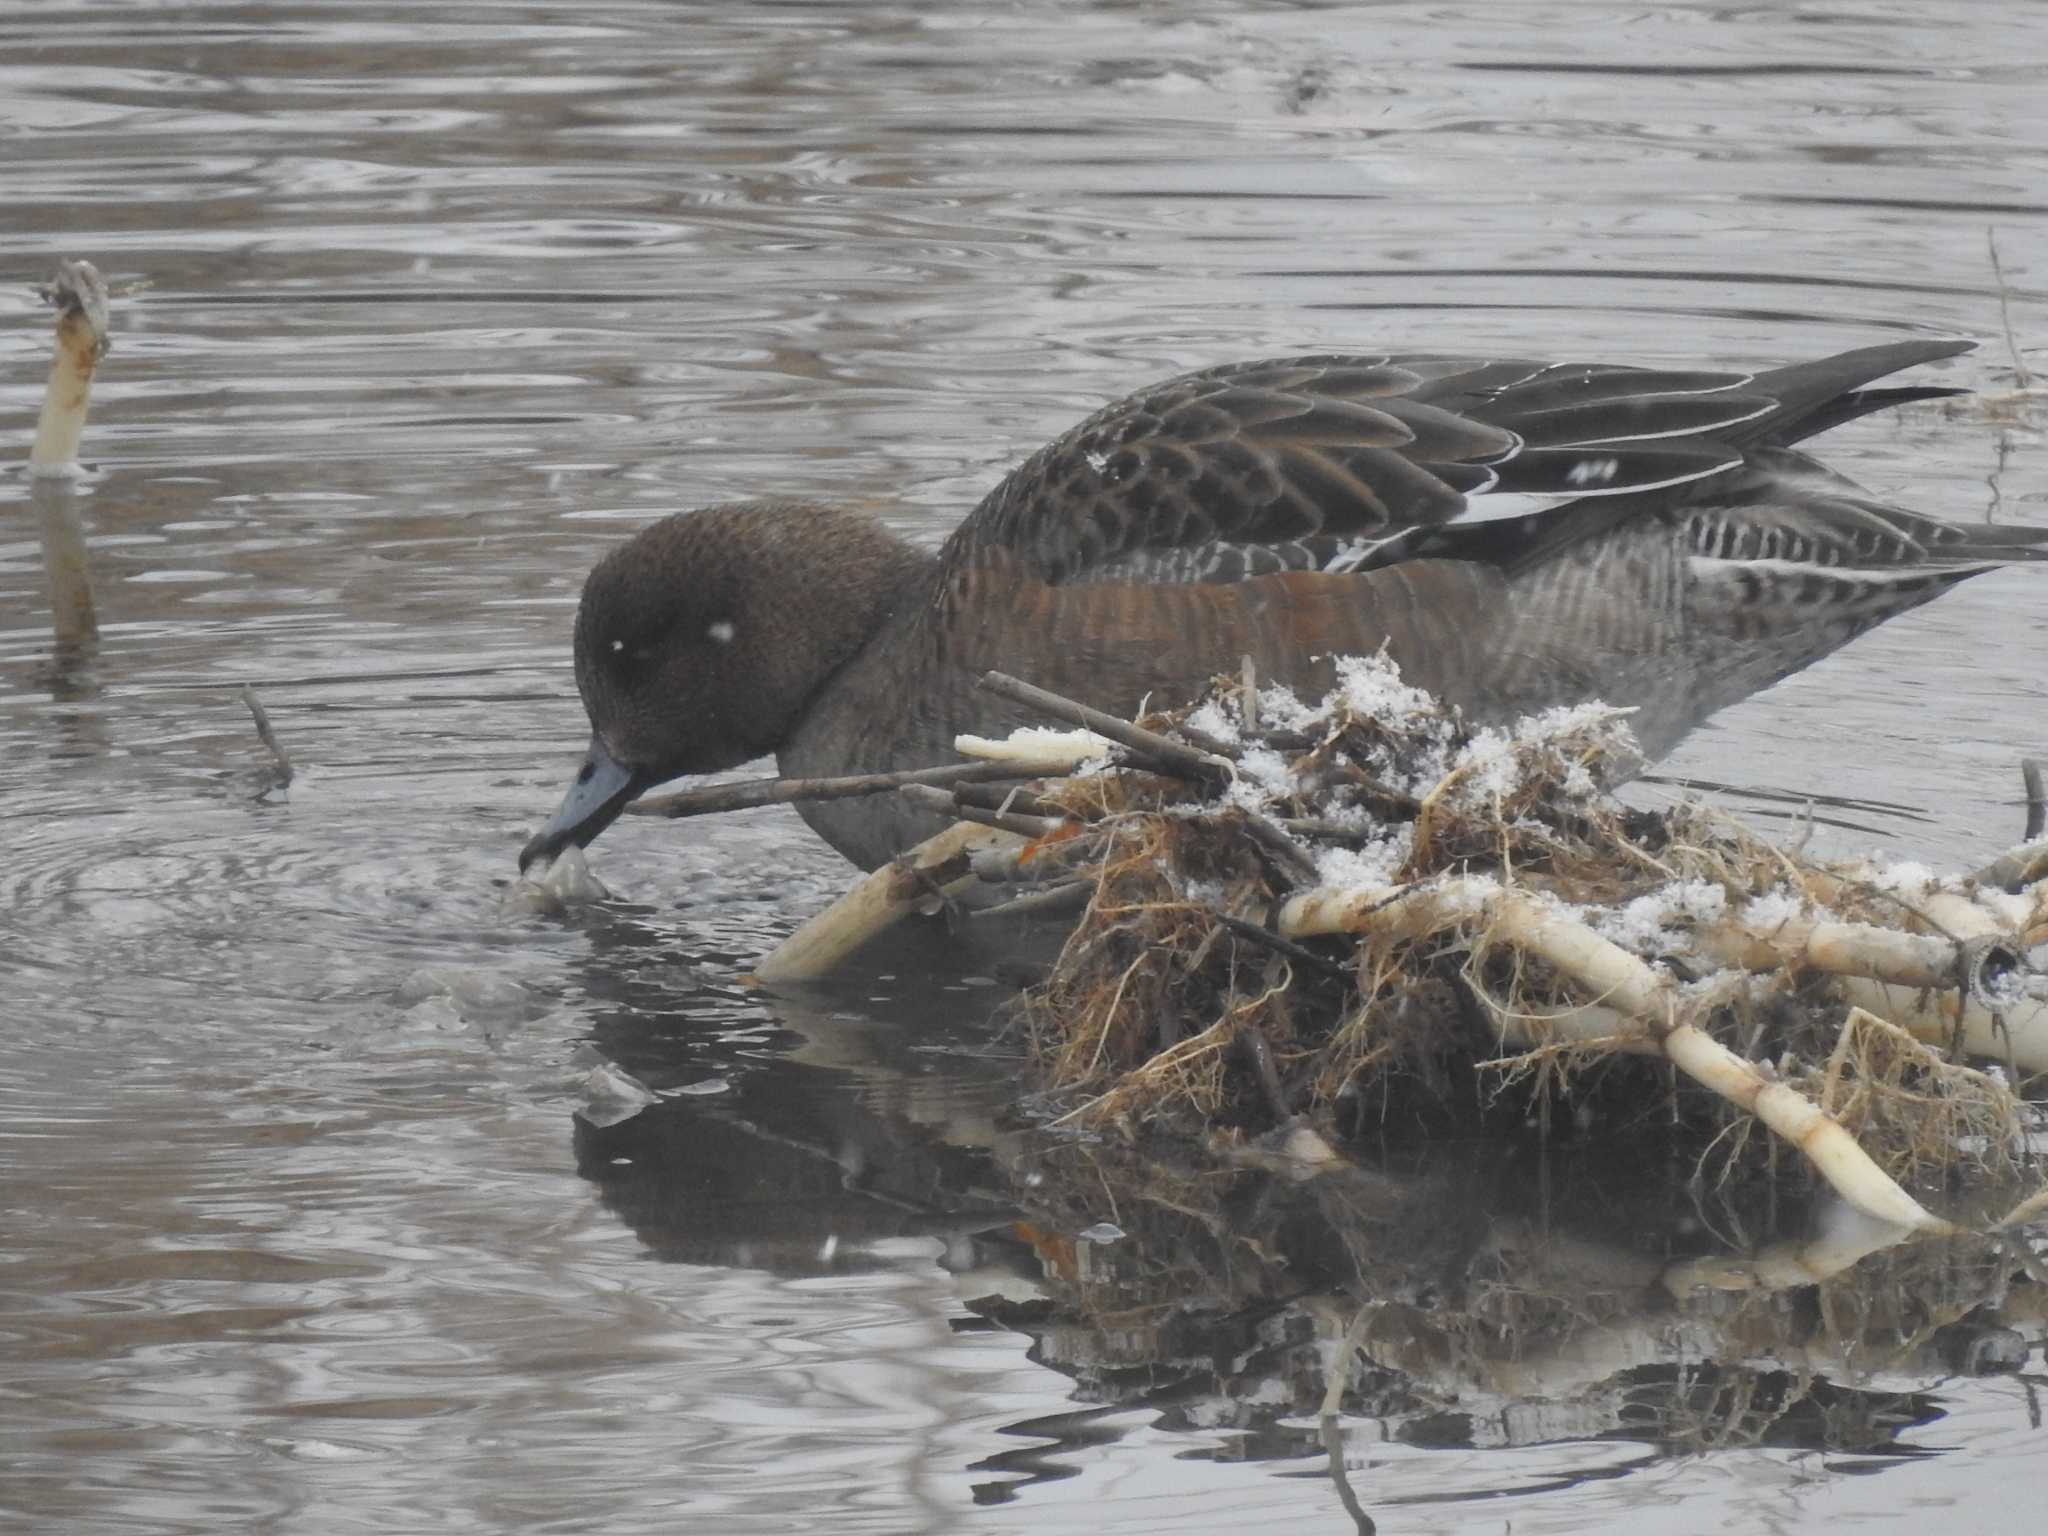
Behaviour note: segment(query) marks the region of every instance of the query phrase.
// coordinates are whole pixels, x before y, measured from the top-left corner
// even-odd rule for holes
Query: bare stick
[[[1031,815],[1014,811],[994,810],[962,804],[940,787],[914,783],[903,785],[898,791],[901,797],[922,808],[951,818],[1009,831],[1034,840],[1050,836],[1074,824],[1068,818]]]
[[[979,684],[985,690],[1053,717],[1089,729],[1123,746],[1165,771],[1201,782],[1228,781],[1234,769],[1227,759],[1201,752],[1115,716],[1039,688],[999,671],[984,673]]]
[[[774,804],[851,798],[895,791],[907,784],[945,784],[1018,778],[1016,768],[997,763],[965,763],[891,772],[817,778],[765,778],[704,787],[636,800],[626,808],[626,814],[677,818],[713,814]]]
[[[1269,949],[1322,974],[1341,980],[1351,980],[1351,972],[1344,967],[1257,923],[1213,908],[1208,914],[1225,929],[1251,942]]]
[[[1296,886],[1315,884],[1318,879],[1318,870],[1313,858],[1295,844],[1277,827],[1261,815],[1254,813],[1246,816],[1242,824],[1251,837]]]
[[[1259,704],[1257,688],[1257,674],[1254,660],[1248,653],[1241,657],[1240,702],[1244,731],[1248,735],[1257,731],[1259,724]]]
[[[1995,228],[1987,226],[1987,244],[1997,289],[2001,321],[2018,388],[2027,389],[2032,388],[2032,377],[2023,360],[2013,332],[2010,311],[2010,290],[2004,275],[1996,241]]]
[[[1011,811],[1026,815],[1070,819],[1073,814],[1053,802],[1030,792],[1019,785],[963,783],[952,786],[952,794],[956,803],[990,810]]]
[[[241,699],[251,714],[260,741],[270,752],[274,766],[275,788],[289,787],[294,775],[293,765],[275,735],[266,711],[251,687],[245,685],[241,690]]]
[[[967,915],[971,922],[1031,915],[1059,915],[1083,909],[1096,884],[1091,879],[1072,879],[1037,891],[1033,891],[996,905],[970,910]]]

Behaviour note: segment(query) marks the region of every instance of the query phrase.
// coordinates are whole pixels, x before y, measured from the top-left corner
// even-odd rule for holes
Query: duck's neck
[[[937,557],[905,542],[866,514],[817,507],[815,517],[832,525],[830,539],[791,541],[806,567],[789,571],[790,601],[807,608],[800,626],[810,653],[801,664],[815,680],[777,756],[787,774],[845,772],[831,761],[846,754],[838,747],[820,747],[815,741],[822,718],[843,719],[849,687],[871,702],[866,714],[899,715],[907,707],[900,691],[884,687],[879,695],[862,685],[873,670],[860,665],[885,638],[909,627],[929,601]],[[806,768],[790,767],[792,759],[812,765]],[[839,740],[844,741],[847,727],[841,724]]]

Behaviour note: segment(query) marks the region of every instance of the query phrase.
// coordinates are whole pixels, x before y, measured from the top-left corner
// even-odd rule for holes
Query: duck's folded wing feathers
[[[1681,483],[1738,466],[1741,452],[1709,435],[1768,413],[1773,402],[1739,392],[1749,375],[1452,358],[1319,356],[1230,365],[1174,379],[1109,406],[1043,449],[1005,479],[957,530],[943,556],[953,571],[1017,562],[1042,582],[1235,579],[1325,558],[1348,547],[1450,522],[1466,512],[1472,497],[1505,492],[1554,497],[1611,496]]]

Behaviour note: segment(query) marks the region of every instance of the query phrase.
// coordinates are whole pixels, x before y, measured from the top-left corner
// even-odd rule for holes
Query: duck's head
[[[555,814],[519,854],[521,871],[572,844],[587,846],[644,790],[677,776],[718,771],[775,751],[785,741],[819,688],[873,633],[915,553],[866,515],[802,502],[728,504],[674,515],[647,527],[600,559],[586,580],[574,628],[574,671],[592,731],[588,753]]]

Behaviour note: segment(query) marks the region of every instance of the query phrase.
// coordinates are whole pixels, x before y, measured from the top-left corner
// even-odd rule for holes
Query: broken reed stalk
[[[1019,846],[1024,841],[1013,833],[961,821],[921,843],[897,859],[868,875],[847,893],[784,939],[755,969],[755,978],[765,986],[815,981],[831,972],[858,948],[921,907],[966,888],[977,880],[973,865],[974,854]]]
[[[105,284],[90,261],[66,261],[41,295],[57,309],[54,354],[29,461],[32,497],[38,512],[43,557],[50,592],[54,638],[61,653],[82,654],[96,642],[98,633],[83,527],[72,487],[78,473],[77,458],[89,406],[93,374],[109,347],[108,293]]]
[[[972,762],[892,772],[817,778],[764,778],[703,787],[636,800],[627,806],[624,814],[678,818],[720,813],[777,804],[859,797],[896,791],[906,785],[943,785],[1016,779],[1018,770],[1004,763]]]

